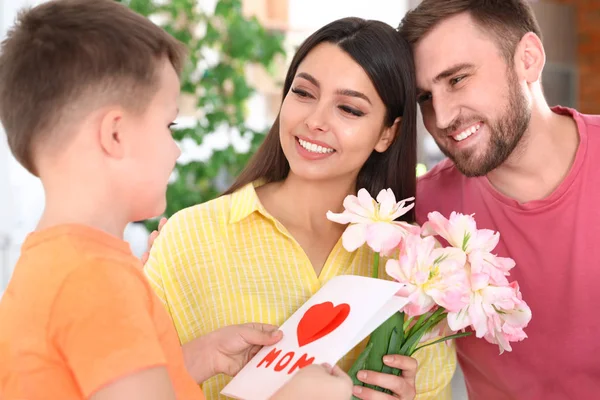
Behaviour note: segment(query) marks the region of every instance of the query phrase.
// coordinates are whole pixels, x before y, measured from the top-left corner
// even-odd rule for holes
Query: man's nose
[[[432,99],[433,107],[435,115],[437,128],[443,130],[448,129],[457,118],[459,109],[459,108],[452,97],[444,93],[436,93]]]

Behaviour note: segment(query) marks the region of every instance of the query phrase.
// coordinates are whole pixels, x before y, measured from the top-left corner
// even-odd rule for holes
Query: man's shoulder
[[[427,173],[418,178],[417,183],[417,193],[415,205],[417,223],[422,224],[427,218],[427,214],[432,211],[437,211],[441,212],[445,215],[456,208],[460,203],[463,197],[462,193],[464,189],[467,178],[459,172],[451,160],[445,159],[436,165]]]
[[[581,117],[585,124],[588,128],[588,131],[592,131],[594,133],[600,134],[600,115],[588,114],[580,114]]]
[[[586,126],[589,130],[600,133],[600,115],[596,114],[589,114],[569,107],[559,106],[555,106],[551,108],[553,112],[560,115],[569,116]]]

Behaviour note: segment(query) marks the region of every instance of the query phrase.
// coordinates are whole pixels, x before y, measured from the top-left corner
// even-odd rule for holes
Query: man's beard
[[[521,140],[529,125],[531,113],[527,100],[518,83],[515,71],[510,69],[508,73],[509,96],[505,110],[499,118],[493,122],[480,117],[470,118],[468,120],[483,121],[489,132],[490,138],[487,149],[483,155],[477,156],[478,148],[458,150],[453,153],[436,141],[442,153],[452,160],[460,172],[468,177],[484,176],[504,163],[513,152]],[[452,132],[465,124],[463,119],[458,119],[445,131]]]

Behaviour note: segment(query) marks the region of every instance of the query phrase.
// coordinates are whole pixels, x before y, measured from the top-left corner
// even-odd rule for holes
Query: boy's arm
[[[168,373],[165,367],[154,367],[119,379],[100,389],[88,399],[90,400],[175,400],[176,398]]]
[[[274,325],[255,323],[247,323],[227,326],[212,332],[183,345],[183,350],[187,370],[197,383],[201,383],[218,374],[224,374],[228,376],[235,376],[258,352],[262,347],[275,344],[284,336]]]
[[[156,305],[152,300],[152,292],[145,280],[143,274],[132,266],[104,261],[82,260],[86,265],[78,268],[66,278],[54,302],[49,322],[49,342],[54,346],[64,359],[86,399],[102,390],[121,390],[146,383],[160,394],[161,383],[169,377],[160,378],[161,372],[144,372],[159,367],[166,367],[167,361],[159,336],[158,327],[153,316]],[[158,374],[156,388],[152,380],[145,378],[148,374]],[[174,337],[174,345],[178,351],[178,343]]]

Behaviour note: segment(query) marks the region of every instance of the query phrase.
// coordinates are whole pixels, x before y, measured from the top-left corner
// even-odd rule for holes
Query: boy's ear
[[[100,123],[99,142],[104,153],[111,157],[119,159],[125,155],[125,146],[123,134],[123,113],[119,110],[114,109],[105,113],[102,118]]]
[[[375,151],[382,153],[386,151],[391,145],[399,134],[400,132],[401,121],[401,117],[398,117],[390,127],[385,127],[379,140],[375,147]]]

